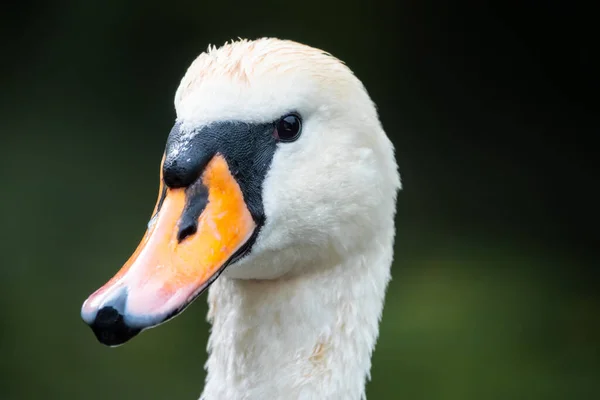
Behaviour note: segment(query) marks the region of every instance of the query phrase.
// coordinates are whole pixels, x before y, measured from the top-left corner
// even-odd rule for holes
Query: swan
[[[207,288],[211,328],[208,346],[207,374],[201,399],[364,399],[368,379],[392,263],[395,228],[396,197],[401,186],[393,145],[383,130],[375,106],[362,83],[345,64],[327,52],[292,41],[266,38],[228,42],[219,48],[210,45],[187,69],[175,94],[176,121],[168,136],[160,168],[160,186],[156,205],[139,246],[115,276],[85,300],[80,314],[102,344],[118,347],[143,331],[175,317]]]

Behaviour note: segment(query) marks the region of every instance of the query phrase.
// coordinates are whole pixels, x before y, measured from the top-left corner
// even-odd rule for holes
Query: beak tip
[[[130,327],[125,321],[123,316],[118,310],[110,306],[105,306],[96,313],[87,313],[82,309],[82,318],[90,327],[94,333],[98,341],[106,346],[115,347],[125,343],[140,333],[142,329]]]

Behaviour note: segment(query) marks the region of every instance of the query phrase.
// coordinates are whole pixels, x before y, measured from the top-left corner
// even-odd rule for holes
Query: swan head
[[[126,342],[142,330],[155,326],[177,315],[222,274],[228,278],[268,280],[308,273],[315,268],[328,268],[349,257],[358,257],[366,247],[391,246],[393,241],[396,192],[400,187],[393,147],[382,128],[374,105],[361,82],[341,61],[320,50],[293,42],[274,39],[261,39],[254,41],[240,40],[202,53],[187,70],[175,95],[176,121],[168,137],[160,168],[160,188],[157,202],[145,235],[135,252],[116,275],[87,299],[80,313],[102,343],[113,346]]]

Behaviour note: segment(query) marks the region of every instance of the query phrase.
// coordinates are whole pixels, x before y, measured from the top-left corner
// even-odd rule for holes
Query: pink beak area
[[[256,225],[245,203],[240,187],[231,174],[224,158],[217,155],[209,163],[198,181],[189,187],[163,190],[161,177],[161,189],[154,216],[139,246],[117,274],[85,301],[81,310],[82,319],[90,326],[101,343],[111,346],[123,344],[143,330],[157,325],[177,315],[214,281],[228,264],[244,253],[251,242],[256,230]]]

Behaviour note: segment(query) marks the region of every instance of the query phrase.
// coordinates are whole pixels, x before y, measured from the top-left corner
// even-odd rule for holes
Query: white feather
[[[392,145],[382,128],[374,105],[362,84],[343,63],[320,50],[288,41],[262,39],[257,41],[236,41],[219,48],[211,47],[192,64],[182,81],[175,98],[177,118],[188,130],[219,120],[271,121],[291,111],[298,111],[303,117],[302,135],[296,142],[279,144],[263,186],[263,201],[267,219],[250,255],[228,268],[209,290],[209,321],[213,324],[208,345],[207,378],[202,398],[208,400],[237,399],[360,399],[365,397],[365,383],[368,378],[393,257],[394,225],[396,194],[401,186]]]

